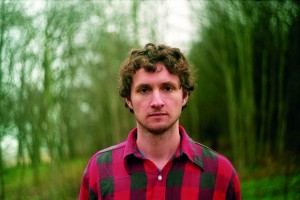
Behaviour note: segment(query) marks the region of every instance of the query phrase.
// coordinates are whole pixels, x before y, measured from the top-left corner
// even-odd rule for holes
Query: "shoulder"
[[[99,170],[101,169],[105,169],[110,167],[111,166],[123,156],[124,148],[126,145],[126,141],[99,151],[93,155],[91,159],[89,161],[83,175],[82,184],[80,194],[80,196],[85,198],[87,196],[92,194],[96,196],[99,194],[98,187],[100,179],[100,173],[105,176],[109,176],[111,174],[109,174],[111,170]]]
[[[195,141],[196,147],[197,149],[198,147],[199,156],[203,159],[204,163],[204,166],[206,162],[206,165],[214,164],[218,172],[226,171],[227,172],[233,172],[233,170],[235,174],[235,170],[232,164],[228,158],[218,152],[200,143],[196,142]]]
[[[217,158],[221,155],[220,154],[208,147],[200,143],[196,142],[195,141],[196,147],[197,148],[201,149],[201,150],[197,152],[201,152],[201,156],[204,158]]]
[[[93,166],[98,165],[102,163],[108,163],[113,161],[113,159],[118,159],[118,157],[122,157],[123,156],[123,152],[126,145],[126,141],[109,147],[101,150],[94,154],[90,160],[88,164],[88,166]]]
[[[226,199],[241,199],[240,184],[238,175],[234,167],[228,158],[221,154],[202,144],[195,142],[194,148],[196,148],[198,155],[202,160],[204,168],[202,176],[204,177],[213,177],[215,185],[215,191],[218,191],[217,196],[217,198],[223,199],[224,197],[223,195],[226,195]],[[220,194],[223,196],[218,196]],[[207,174],[205,175],[203,176],[203,174]]]
[[[124,142],[114,145],[99,151],[98,153],[97,151],[97,154],[101,154],[109,152],[111,152],[118,149],[123,148],[126,146],[127,141],[124,141]]]

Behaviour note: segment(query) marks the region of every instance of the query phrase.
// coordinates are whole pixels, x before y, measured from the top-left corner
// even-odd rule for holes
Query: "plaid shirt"
[[[85,171],[83,178],[79,196],[79,200],[92,199],[118,199],[125,200],[129,199],[150,200],[168,199],[172,200],[181,199],[186,199],[190,200],[197,199],[205,200],[212,199],[241,199],[239,178],[235,170],[227,159],[221,155],[202,145],[191,140],[183,128],[180,126],[181,142],[179,148],[171,160],[165,166],[161,171],[149,160],[143,157],[137,148],[136,144],[137,130],[135,129],[130,132],[127,141],[98,152],[91,159]]]

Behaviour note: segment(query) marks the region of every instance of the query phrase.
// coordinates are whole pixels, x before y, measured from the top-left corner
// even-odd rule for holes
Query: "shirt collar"
[[[137,132],[137,128],[135,128],[129,132],[127,140],[127,143],[125,147],[123,159],[125,159],[130,155],[137,155],[138,151],[136,144]]]
[[[201,149],[196,147],[196,143],[189,137],[185,130],[182,126],[179,126],[179,130],[181,135],[181,140],[179,152],[181,154],[178,156],[183,156],[181,155],[185,154],[191,162],[195,163],[196,165],[200,167],[204,170],[204,166],[202,158],[202,154]],[[129,132],[126,145],[125,148],[123,157],[125,165],[126,168],[129,169],[129,163],[127,163],[128,159],[127,158],[131,156],[134,156],[138,158],[142,158],[142,157],[139,152],[136,144],[137,132],[137,128],[135,128]],[[174,156],[178,157],[177,155]]]
[[[189,159],[190,161],[194,163],[200,167],[204,170],[204,166],[202,158],[202,154],[201,149],[196,147],[196,143],[189,137],[185,130],[182,126],[179,126],[179,130],[181,135],[181,149],[182,153],[186,155]]]

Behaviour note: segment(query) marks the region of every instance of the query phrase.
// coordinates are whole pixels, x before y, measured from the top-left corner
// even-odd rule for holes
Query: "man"
[[[156,46],[150,43],[143,48],[132,51],[129,57],[122,65],[120,71],[120,95],[124,98],[125,104],[135,116],[137,127],[130,132],[126,141],[98,152],[91,159],[84,174],[80,192],[80,199],[144,199],[148,200],[165,199],[175,200],[180,199],[241,199],[238,175],[231,164],[225,157],[190,139],[183,127],[178,124],[182,109],[186,106],[190,93],[194,88],[194,80],[191,68],[184,56],[179,49],[161,45]]]

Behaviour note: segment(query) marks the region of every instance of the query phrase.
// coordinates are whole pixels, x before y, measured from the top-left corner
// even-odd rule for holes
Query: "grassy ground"
[[[296,200],[300,199],[300,173],[296,173],[289,176],[288,177],[280,175],[261,178],[259,179],[251,179],[245,181],[241,180],[241,187],[243,200],[254,200],[258,199],[269,200],[267,199],[274,200],[286,200],[284,199]]]
[[[55,165],[48,164],[44,164],[39,166],[39,174],[36,176],[33,172],[32,168],[10,168],[5,170],[5,199],[12,200],[10,199],[31,200],[46,200],[50,199],[61,200],[71,200],[78,199],[78,194],[84,169],[88,161],[77,160],[69,162],[65,162]]]
[[[5,170],[5,188],[6,194],[5,199],[36,200],[46,200],[51,199],[60,200],[69,200],[77,199],[83,171],[87,163],[87,160],[73,160],[75,161],[65,162],[56,165],[44,164],[39,166],[39,170],[38,178],[35,178],[32,168],[10,168]],[[260,176],[260,178],[248,176],[245,178],[241,177],[241,187],[243,200],[271,199],[279,200],[283,199],[300,200],[300,172],[296,173],[293,173],[288,176],[278,175],[267,175],[266,177]]]

